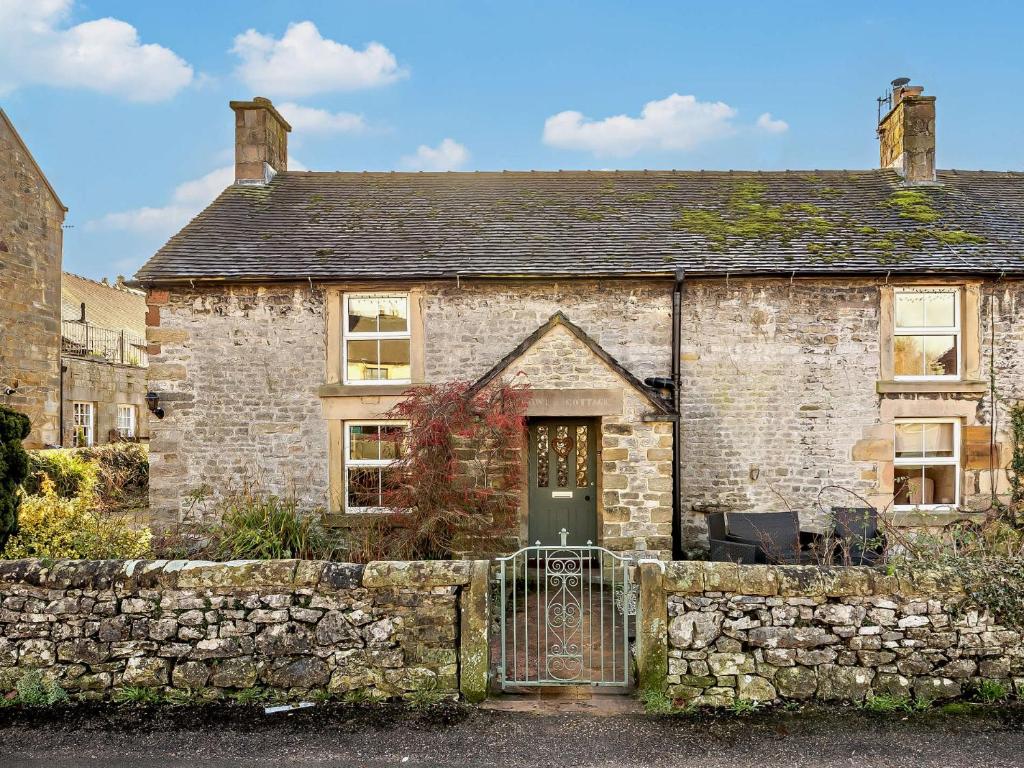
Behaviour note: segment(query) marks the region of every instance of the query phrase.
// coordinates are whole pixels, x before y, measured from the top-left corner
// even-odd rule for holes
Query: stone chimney
[[[229,105],[235,114],[235,184],[266,184],[276,173],[287,171],[287,136],[292,128],[274,107],[270,100],[262,97],[256,97],[251,101],[230,101]]]
[[[935,96],[922,96],[923,87],[905,84],[893,86],[891,109],[881,119],[877,129],[880,145],[880,162],[882,168],[894,168],[908,184],[935,182]]]

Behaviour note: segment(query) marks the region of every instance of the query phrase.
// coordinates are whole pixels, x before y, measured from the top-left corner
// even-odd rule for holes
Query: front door
[[[598,425],[595,419],[544,418],[531,420],[529,427],[529,489],[528,529],[529,542],[550,545],[561,543],[559,533],[563,527],[569,532],[568,544],[582,545],[588,542],[597,543],[597,515],[596,452]]]

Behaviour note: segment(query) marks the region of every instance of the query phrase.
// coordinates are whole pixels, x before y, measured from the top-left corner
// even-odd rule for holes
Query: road
[[[495,766],[605,766],[616,768],[676,766],[785,768],[882,767],[948,768],[1024,765],[1024,718],[1020,714],[969,716],[873,716],[854,711],[793,715],[778,713],[738,717],[652,717],[641,715],[594,716],[575,714],[546,715],[489,711],[457,712],[425,716],[392,711],[353,715],[350,711],[322,709],[269,717],[258,710],[165,710],[68,712],[42,720],[0,710],[0,764],[6,768],[25,766],[172,768],[201,765],[219,768],[250,766]]]

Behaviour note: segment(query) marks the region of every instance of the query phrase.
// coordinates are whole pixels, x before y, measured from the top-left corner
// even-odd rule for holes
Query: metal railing
[[[63,320],[62,325],[62,335],[61,350],[62,354],[78,357],[102,359],[112,363],[141,367],[148,367],[147,344],[145,338],[139,335],[124,331],[99,327],[76,321]]]

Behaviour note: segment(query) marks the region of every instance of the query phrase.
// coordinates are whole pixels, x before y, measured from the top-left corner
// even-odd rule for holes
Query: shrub
[[[68,702],[69,698],[65,690],[53,679],[44,676],[37,670],[29,670],[18,679],[15,687],[18,703],[27,706],[50,706]]]
[[[86,496],[77,496],[71,499],[64,498],[58,494],[52,481],[44,477],[41,495],[25,496],[21,504],[19,532],[8,540],[3,553],[5,558],[82,559],[126,559],[143,557],[149,553],[151,533],[148,528],[136,528],[122,516],[98,511],[93,508],[93,498]]]
[[[384,501],[386,507],[404,512],[401,521],[379,518],[371,524],[366,540],[365,558],[429,559],[450,558],[455,550],[476,538],[479,550],[481,541],[509,534],[519,502],[521,456],[529,391],[528,386],[501,382],[475,392],[467,381],[417,387],[387,414],[387,419],[409,422],[409,430],[386,438],[400,442],[399,459],[390,466]]]
[[[55,493],[64,499],[71,499],[92,493],[97,486],[99,473],[97,464],[76,450],[68,449],[54,449],[50,450],[33,451],[29,455],[29,474],[23,485],[25,492],[30,495],[40,495],[44,480],[49,479],[53,484]]]
[[[96,463],[99,476],[99,491],[106,506],[113,507],[134,503],[147,503],[149,476],[149,459],[147,447],[137,442],[116,442],[96,447],[75,449],[79,455]]]
[[[289,558],[312,559],[334,559],[340,551],[339,544],[324,527],[319,513],[304,513],[300,510],[296,498],[263,493],[257,486],[249,486],[229,494],[219,505],[220,522],[208,528],[211,539],[209,554],[218,559],[270,559]]]
[[[20,499],[18,487],[28,475],[28,457],[21,441],[28,437],[31,427],[28,417],[5,406],[0,406],[0,547],[4,546],[10,536],[17,531]]]
[[[42,478],[48,477],[55,485],[58,494],[66,498],[84,495],[87,490],[94,489],[102,506],[113,509],[134,505],[144,505],[148,489],[148,451],[139,443],[120,442],[91,448],[57,449],[32,452],[30,456],[30,475],[23,486],[28,494],[40,494]]]

